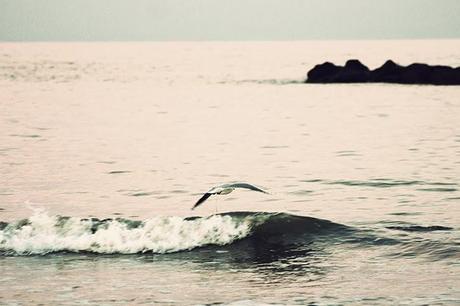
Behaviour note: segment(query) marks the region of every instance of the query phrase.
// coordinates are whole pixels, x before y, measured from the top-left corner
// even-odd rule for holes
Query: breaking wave
[[[326,233],[345,226],[325,220],[291,215],[282,213],[270,213],[236,212],[214,215],[207,217],[190,217],[186,218],[171,216],[154,217],[144,221],[131,220],[122,218],[110,219],[99,219],[95,218],[83,219],[73,217],[53,216],[43,213],[38,213],[27,219],[9,223],[0,223],[0,254],[9,255],[24,255],[45,254],[57,252],[87,252],[103,254],[129,254],[150,252],[160,254],[184,251],[206,246],[224,246],[247,238],[270,242],[278,240],[284,243],[295,243],[295,240],[306,235]]]
[[[77,252],[89,252],[109,254],[114,253],[128,254],[144,252],[165,253],[187,250],[210,244],[223,245],[244,237],[248,234],[250,227],[249,222],[235,222],[231,217],[219,216],[189,220],[178,217],[155,217],[142,222],[119,218],[115,219],[80,219],[72,217],[52,216],[42,213],[21,221],[9,224],[0,232],[0,250],[4,252],[11,252],[22,255],[31,254],[43,254],[62,251]]]
[[[437,225],[426,226],[400,223],[392,224],[385,223],[384,228],[406,234],[386,237],[371,229],[351,227],[321,219],[284,213],[252,212],[230,212],[204,217],[157,216],[146,220],[84,218],[49,215],[40,211],[29,218],[9,223],[0,222],[0,256],[45,255],[55,253],[84,253],[105,255],[130,254],[142,254],[153,255],[170,254],[167,258],[185,258],[189,260],[215,261],[217,251],[220,260],[232,262],[269,262],[291,257],[302,257],[322,254],[326,248],[339,245],[354,248],[387,247],[387,255],[391,257],[428,257],[432,260],[451,259],[458,255],[458,242],[449,238],[441,241],[435,237],[419,235],[437,231],[447,231],[454,235],[454,228]]]

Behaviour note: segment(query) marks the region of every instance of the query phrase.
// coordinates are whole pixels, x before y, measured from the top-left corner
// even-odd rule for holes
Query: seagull
[[[237,188],[247,189],[264,193],[268,194],[269,193],[259,188],[247,183],[231,183],[229,184],[225,184],[213,187],[200,198],[192,208],[192,210],[204,202],[212,195],[223,195],[231,193],[231,192]]]

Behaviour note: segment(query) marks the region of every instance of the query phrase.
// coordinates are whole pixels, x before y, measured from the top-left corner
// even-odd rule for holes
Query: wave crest
[[[188,250],[207,245],[225,245],[245,237],[251,232],[251,219],[236,219],[226,215],[215,215],[205,218],[156,217],[143,221],[134,221],[120,218],[114,219],[81,219],[73,217],[50,216],[45,213],[38,213],[27,219],[8,224],[4,223],[0,231],[0,252],[4,254],[30,255],[35,254],[44,254],[63,251],[74,252],[89,252],[109,254],[115,253],[128,254],[145,252],[166,253]]]

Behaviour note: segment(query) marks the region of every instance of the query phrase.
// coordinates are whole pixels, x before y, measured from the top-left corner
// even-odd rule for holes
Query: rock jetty
[[[383,83],[416,84],[447,85],[460,85],[460,67],[455,68],[447,66],[441,66],[439,65],[433,66],[421,63],[416,63],[406,66],[402,66],[391,60],[386,61],[382,66],[374,70],[371,70],[357,59],[351,59],[346,62],[345,66],[338,66],[329,62],[317,65],[308,72],[306,83]]]

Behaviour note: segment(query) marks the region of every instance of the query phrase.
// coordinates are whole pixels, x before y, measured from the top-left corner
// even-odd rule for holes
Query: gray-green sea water
[[[391,59],[404,65],[414,62],[460,66],[460,41],[424,41],[296,42],[44,43],[0,43],[0,305],[197,305],[214,304],[237,305],[454,305],[460,303],[460,87],[381,84],[302,84],[308,69],[327,60],[340,64],[353,57],[374,68]],[[211,186],[235,181],[252,183],[266,190],[269,194],[240,190],[211,198],[192,212],[191,207]]]

